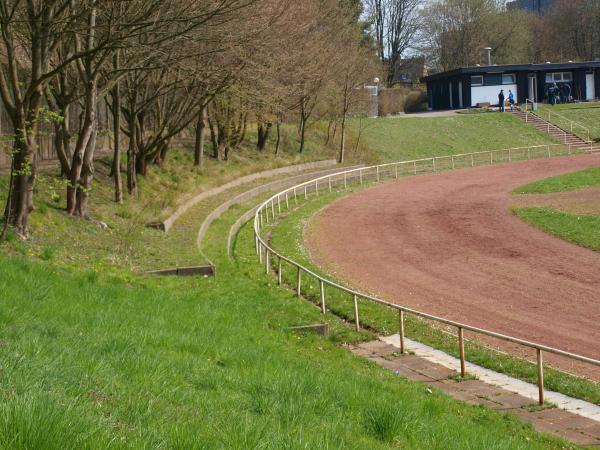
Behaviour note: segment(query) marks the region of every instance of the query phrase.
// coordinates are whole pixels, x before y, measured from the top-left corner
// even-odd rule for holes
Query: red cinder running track
[[[510,213],[511,190],[532,181],[600,164],[600,154],[529,161],[413,177],[367,189],[337,201],[320,212],[312,220],[306,238],[313,260],[350,284],[406,306],[461,322],[600,359],[600,254],[553,237],[528,225]],[[568,368],[584,372],[588,369]]]

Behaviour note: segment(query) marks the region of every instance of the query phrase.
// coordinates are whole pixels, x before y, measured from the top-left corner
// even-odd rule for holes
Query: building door
[[[595,81],[594,74],[592,73],[587,73],[586,76],[586,100],[594,100],[596,96],[595,89]]]
[[[459,104],[459,108],[462,109],[463,109],[464,105],[463,104],[463,88],[462,81],[459,81],[458,86],[458,93],[459,99],[458,97]]]
[[[527,97],[530,101],[535,102],[537,101],[537,79],[536,75],[530,75],[528,81],[528,95]]]
[[[454,109],[453,95],[453,91],[452,82],[449,82],[449,105],[450,109]]]

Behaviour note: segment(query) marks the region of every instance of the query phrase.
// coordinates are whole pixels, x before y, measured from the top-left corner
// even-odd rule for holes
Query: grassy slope
[[[394,161],[421,158],[429,156],[526,146],[553,143],[546,134],[541,133],[509,114],[493,114],[472,114],[447,117],[421,118],[400,118],[352,119],[351,124],[356,134],[362,126],[362,139],[380,154],[384,161]]]
[[[313,199],[308,203],[293,211],[278,222],[272,231],[271,241],[274,248],[323,276],[332,276],[314,265],[304,246],[304,228],[314,213],[341,196],[340,192],[328,195],[323,195],[317,200]],[[469,341],[466,345],[467,358],[471,362],[531,383],[536,383],[537,373],[535,365],[522,359],[499,353],[490,348]],[[600,405],[600,384],[574,377],[547,367],[544,372],[546,388],[595,403]],[[433,327],[428,323],[408,315],[406,325],[407,336],[458,357],[458,346],[454,329],[451,336],[437,326]],[[365,301],[360,301],[360,318],[362,326],[384,335],[398,332],[397,314],[384,307]],[[353,305],[350,296],[332,289],[327,289],[327,305],[334,313],[350,322],[353,322]],[[317,304],[319,300],[319,287],[317,282],[304,282],[303,294]],[[295,271],[284,268],[284,281],[291,286],[295,286]]]
[[[526,222],[562,239],[593,250],[600,251],[600,216],[580,215],[539,207],[513,208],[514,213]],[[512,192],[520,194],[550,193],[555,192],[572,191],[600,185],[600,168],[590,168],[545,179],[517,188]]]
[[[551,106],[539,104],[539,109],[541,117],[547,117],[548,112],[555,112],[563,116],[567,119],[571,120],[590,129],[592,138],[597,141],[600,140],[600,103],[580,103],[576,104],[571,104]],[[570,123],[556,116],[551,117],[551,121],[559,126],[569,129]],[[587,136],[582,129],[575,127],[573,132],[587,138]]]
[[[0,393],[0,448],[333,448],[561,448],[559,441],[539,436],[513,418],[452,400],[417,383],[410,383],[340,348],[336,343],[362,339],[332,317],[321,317],[317,309],[272,286],[272,279],[254,261],[251,233],[247,226],[237,244],[238,260],[232,264],[221,253],[210,255],[219,261],[220,273],[217,279],[138,278],[126,273],[111,276],[89,270],[60,269],[49,263],[30,262],[18,257],[0,257],[0,343],[1,384]],[[286,332],[288,326],[325,320],[333,324],[330,340]],[[210,241],[215,244],[243,207],[217,222]]]
[[[126,193],[124,204],[114,205],[112,181],[108,176],[109,164],[105,161],[97,161],[90,208],[92,219],[108,224],[109,230],[104,230],[96,223],[88,221],[74,221],[63,213],[65,183],[49,175],[39,177],[36,186],[36,210],[31,216],[31,232],[33,239],[25,243],[14,238],[11,252],[38,256],[64,264],[82,264],[100,269],[115,268],[139,271],[205,263],[204,259],[195,249],[196,233],[202,219],[211,209],[232,196],[231,192],[200,202],[191,214],[179,220],[169,233],[147,228],[146,224],[163,217],[192,195],[222,184],[244,175],[277,167],[310,161],[336,158],[337,148],[323,146],[323,132],[321,124],[315,124],[307,135],[306,151],[298,155],[294,126],[283,126],[282,153],[277,159],[272,156],[273,141],[264,153],[255,151],[255,138],[251,130],[243,147],[228,161],[216,161],[207,157],[205,171],[199,171],[193,167],[192,149],[175,149],[171,151],[162,170],[151,166],[146,177],[139,177],[139,197],[133,200]],[[358,160],[377,161],[377,155],[361,146],[357,151],[349,151],[348,156],[349,162]],[[0,202],[4,203],[7,182],[6,177],[0,177]],[[267,181],[262,179],[238,188],[240,192]]]

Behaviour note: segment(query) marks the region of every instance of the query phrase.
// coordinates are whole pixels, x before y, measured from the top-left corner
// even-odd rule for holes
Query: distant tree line
[[[266,151],[271,133],[279,133],[283,120],[298,122],[299,152],[303,152],[309,121],[324,117],[341,125],[340,161],[344,161],[346,117],[358,86],[373,78],[374,49],[366,34],[360,0],[6,0],[0,1],[0,97],[11,121],[14,138],[12,165],[3,222],[23,236],[27,233],[29,215],[34,209],[34,186],[38,170],[37,143],[41,126],[51,126],[62,175],[66,180],[66,211],[73,216],[86,217],[94,172],[94,154],[98,132],[98,110],[100,103],[110,109],[113,146],[112,171],[116,203],[127,195],[136,196],[138,176],[145,176],[149,165],[161,166],[167,158],[171,140],[185,129],[196,128],[194,164],[202,170],[205,144],[210,139],[213,151],[207,156],[224,161],[241,146],[249,126],[257,127],[256,151]],[[273,154],[280,152],[278,136]]]

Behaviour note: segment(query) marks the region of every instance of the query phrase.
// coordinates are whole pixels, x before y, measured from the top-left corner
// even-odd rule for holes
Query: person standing
[[[505,98],[504,91],[501,89],[500,93],[498,94],[499,104],[499,111],[501,112],[505,112]]]
[[[511,111],[514,111],[515,98],[513,92],[512,94],[512,90],[509,90],[508,99]]]

